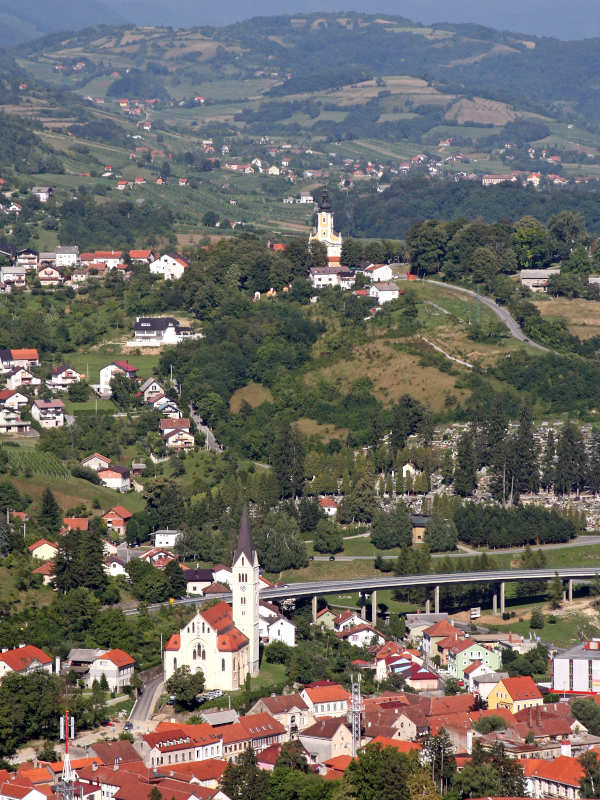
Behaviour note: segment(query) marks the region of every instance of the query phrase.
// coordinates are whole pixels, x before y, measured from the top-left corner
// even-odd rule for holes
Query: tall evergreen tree
[[[551,428],[548,432],[541,466],[542,472],[541,484],[544,489],[548,491],[553,487],[556,476],[555,473],[556,444],[553,430]]]
[[[279,427],[273,443],[271,458],[273,469],[279,484],[281,497],[296,497],[302,488],[304,477],[304,471],[305,449],[300,434],[290,425],[289,421],[283,420]]]
[[[593,436],[589,462],[588,477],[587,481],[596,495],[600,489],[600,433]]]
[[[37,519],[39,526],[44,529],[49,533],[54,534],[58,532],[61,524],[61,512],[59,507],[51,490],[46,487],[42,495],[39,513]]]
[[[536,493],[539,489],[539,473],[538,454],[533,435],[533,417],[531,407],[525,403],[521,410],[519,426],[514,442],[512,457],[511,471],[514,476],[514,492],[513,499],[517,503],[519,495],[523,492],[531,492]]]
[[[564,426],[560,434],[557,446],[556,471],[555,492],[559,494],[568,494],[574,491],[578,491],[583,488],[587,472],[586,455],[584,445],[580,430],[569,420]]]
[[[454,474],[454,489],[457,494],[464,497],[471,495],[477,486],[476,477],[476,467],[472,432],[468,429],[461,437],[458,444],[457,456]]]

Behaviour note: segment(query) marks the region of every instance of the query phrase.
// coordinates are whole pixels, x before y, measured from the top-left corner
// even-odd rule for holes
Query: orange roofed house
[[[542,705],[543,701],[542,694],[530,675],[512,678],[503,678],[491,691],[488,696],[488,709],[507,709],[514,714],[524,709]]]
[[[220,730],[215,730],[208,723],[199,724],[171,723],[161,722],[153,733],[145,735],[136,746],[146,767],[156,767],[192,761],[201,761],[211,758],[221,759],[223,752],[222,736]]]
[[[52,659],[44,651],[37,647],[32,645],[23,645],[17,648],[6,650],[0,654],[0,681],[7,673],[14,672],[25,674],[40,670],[52,673]]]
[[[104,652],[100,652],[91,663],[88,675],[88,682],[91,686],[95,680],[100,680],[103,674],[111,690],[119,689],[130,685],[134,670],[135,661],[129,654],[122,650],[118,649],[114,649]]]
[[[102,517],[106,525],[108,530],[115,530],[121,538],[124,538],[126,534],[127,526],[128,521],[132,518],[133,514],[123,506],[117,505],[105,513]]]
[[[340,685],[327,681],[323,681],[308,685],[301,691],[300,695],[306,704],[310,713],[317,719],[328,716],[339,716],[347,713],[350,694]]]

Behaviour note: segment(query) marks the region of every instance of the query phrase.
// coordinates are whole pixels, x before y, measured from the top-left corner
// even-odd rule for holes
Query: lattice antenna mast
[[[65,751],[63,759],[63,767],[60,781],[56,789],[56,796],[61,800],[74,800],[75,792],[75,785],[78,780],[78,775],[72,768],[70,759],[69,746],[69,738],[74,739],[74,718],[69,716],[69,712],[67,710],[64,715],[60,719],[60,739],[65,741]]]
[[[351,689],[352,693],[350,710],[352,730],[352,754],[355,758],[361,746],[361,724],[362,714],[364,710],[364,706],[361,695],[361,676],[360,673],[356,676],[352,675],[351,680]]]

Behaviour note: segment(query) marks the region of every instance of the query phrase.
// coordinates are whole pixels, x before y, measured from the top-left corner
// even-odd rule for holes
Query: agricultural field
[[[544,297],[533,301],[543,316],[552,319],[564,319],[571,333],[583,339],[587,339],[600,334],[600,303],[593,300]]]
[[[29,475],[42,476],[53,479],[66,479],[70,477],[70,472],[65,466],[57,457],[50,453],[43,452],[36,449],[28,449],[20,447],[12,447],[4,445],[2,448],[3,452],[7,454],[9,470],[19,475]]]

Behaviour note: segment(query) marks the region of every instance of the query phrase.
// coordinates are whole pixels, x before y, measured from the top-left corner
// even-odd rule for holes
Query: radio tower
[[[70,717],[67,710],[62,718],[60,718],[60,739],[65,739],[65,752],[63,758],[63,767],[60,781],[57,785],[55,794],[58,800],[74,800],[75,796],[75,785],[78,780],[78,775],[72,768],[70,760],[69,747],[69,735],[74,739],[74,718]]]
[[[361,677],[360,673],[356,677],[352,674],[351,681],[351,689],[352,693],[350,710],[352,730],[352,754],[355,758],[361,746],[361,717],[364,710],[364,705],[362,701],[360,683],[361,685]]]

